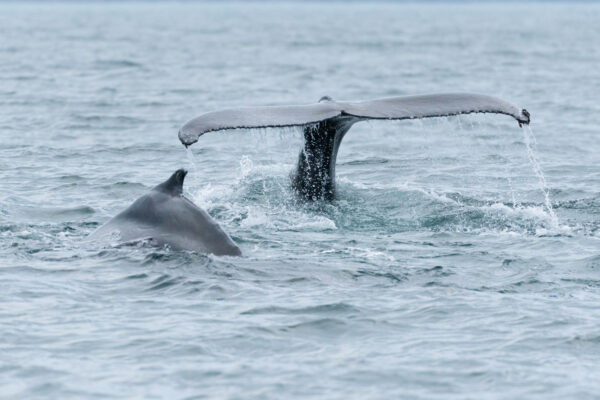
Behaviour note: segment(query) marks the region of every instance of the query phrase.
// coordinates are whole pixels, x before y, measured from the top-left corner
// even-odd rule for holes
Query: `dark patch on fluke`
[[[526,109],[522,109],[521,113],[523,117],[518,119],[519,125],[521,128],[523,123],[529,125],[530,121],[530,114]]]

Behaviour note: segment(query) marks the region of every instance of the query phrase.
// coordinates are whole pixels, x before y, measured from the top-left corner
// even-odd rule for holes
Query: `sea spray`
[[[558,219],[554,211],[551,203],[549,191],[546,180],[536,155],[537,146],[537,142],[532,130],[529,125],[525,125],[523,130],[524,140],[526,146],[528,158],[535,174],[537,177],[542,191],[544,195],[545,205],[549,214],[550,215],[553,227],[558,227]]]
[[[187,158],[194,171],[198,170],[197,169],[197,168],[194,156],[190,146],[187,146],[186,148],[186,152]]]
[[[193,173],[191,178],[192,184],[191,186],[195,187],[197,186],[199,174],[198,173],[198,168],[196,162],[195,157],[189,145],[186,148],[186,153],[188,161],[188,162]]]
[[[511,197],[512,205],[513,208],[517,208],[520,206],[520,202],[517,200],[510,173],[506,167],[505,166],[505,170],[507,170],[507,175],[506,175]]]
[[[504,172],[505,176],[508,186],[513,209],[520,207],[520,201],[517,197],[517,194],[514,187],[513,182],[511,171],[509,167],[510,165],[509,159],[510,155],[507,150],[506,144],[505,143],[501,145],[502,151],[502,157],[505,158],[503,165]]]
[[[247,177],[251,172],[253,170],[254,166],[253,162],[248,155],[243,155],[240,160],[239,165],[240,163],[240,178],[243,179]]]
[[[219,192],[219,188],[213,187],[211,183],[206,181],[205,177],[201,178],[200,170],[195,156],[189,145],[186,149],[186,153],[190,169],[193,173],[188,175],[188,179],[187,190],[194,202],[200,206],[207,209],[213,207],[212,199],[214,196],[215,192]]]

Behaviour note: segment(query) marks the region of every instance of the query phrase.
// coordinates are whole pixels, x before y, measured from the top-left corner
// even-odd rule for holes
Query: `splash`
[[[254,168],[254,166],[253,162],[249,156],[247,155],[243,155],[240,160],[240,169],[241,177],[242,179],[246,177],[251,173]]]
[[[186,152],[189,168],[193,173],[187,178],[189,187],[197,187],[199,184],[199,172],[195,157],[190,147],[191,146],[186,147]]]
[[[191,168],[194,172],[195,174],[197,171],[197,167],[195,158],[190,146],[187,146],[186,149],[186,153],[188,161],[191,166]]]
[[[532,130],[529,125],[525,125],[523,130],[524,136],[524,141],[526,146],[528,158],[535,174],[537,177],[545,199],[545,206],[551,218],[551,222],[554,228],[558,228],[558,219],[553,209],[546,180],[536,155],[537,146],[537,142]]]

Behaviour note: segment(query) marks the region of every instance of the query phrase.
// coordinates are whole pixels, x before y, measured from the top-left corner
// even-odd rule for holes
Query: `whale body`
[[[90,234],[89,239],[96,241],[107,241],[113,243],[124,243],[141,241],[160,247],[167,245],[174,250],[186,250],[219,255],[240,256],[242,251],[211,217],[182,194],[183,181],[188,171],[181,169],[173,174],[169,179],[153,188],[150,192],[138,199],[126,209]]]

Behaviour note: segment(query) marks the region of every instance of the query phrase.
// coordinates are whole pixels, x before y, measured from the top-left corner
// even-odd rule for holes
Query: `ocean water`
[[[346,399],[480,399],[600,399],[600,48],[600,8],[597,4],[233,3],[0,3],[0,398],[278,399],[283,398]],[[453,91],[494,94],[531,111],[532,127],[520,129],[512,118],[496,115],[476,115],[418,121],[362,122],[352,128],[341,147],[337,167],[339,197],[331,203],[304,204],[290,191],[289,176],[302,143],[297,129],[208,133],[187,152],[176,137],[180,125],[203,112],[239,106],[313,103],[324,94],[342,100]],[[242,248],[244,257],[233,258],[134,246],[114,247],[84,242],[87,235],[181,166],[189,169],[185,194],[211,214]]]

